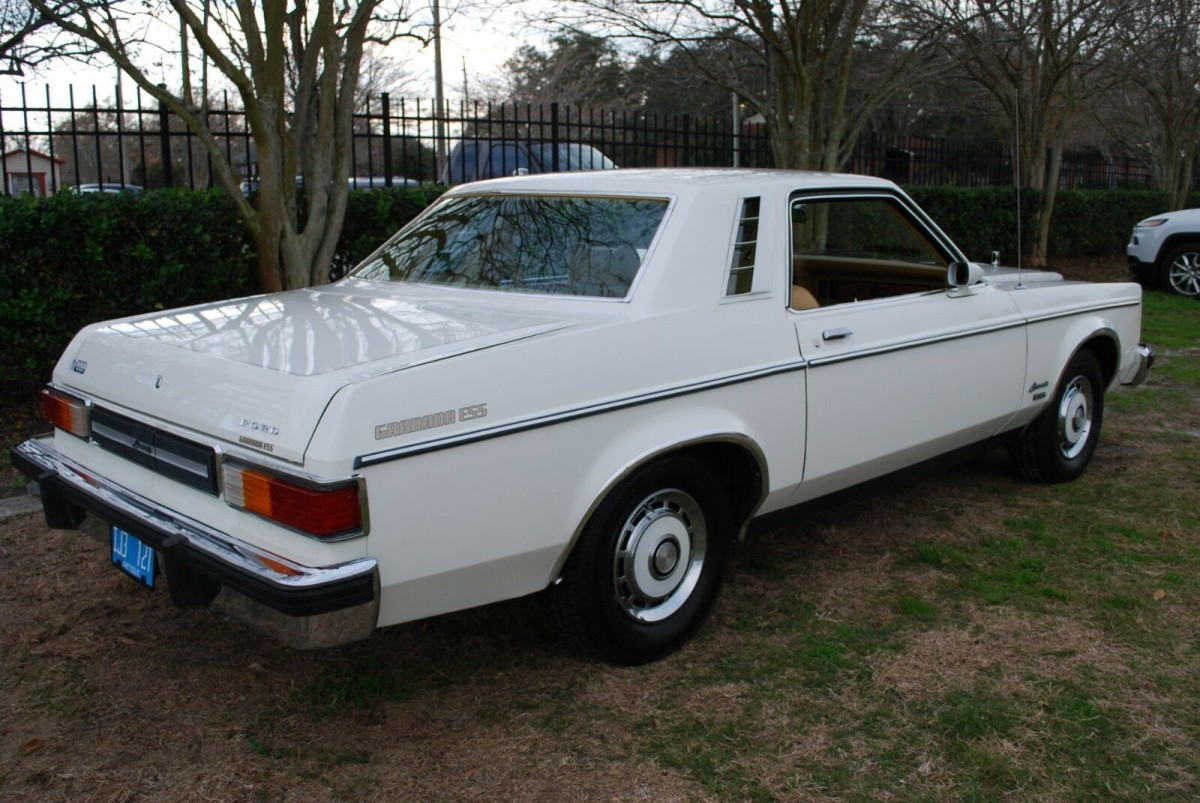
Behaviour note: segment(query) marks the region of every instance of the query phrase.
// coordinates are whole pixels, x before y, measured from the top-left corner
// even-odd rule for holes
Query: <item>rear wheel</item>
[[[565,635],[578,645],[616,664],[635,665],[662,658],[684,644],[705,620],[720,590],[732,540],[732,522],[726,495],[718,482],[703,465],[681,458],[668,458],[635,472],[606,497],[585,526],[557,584],[550,589],[551,608]]]
[[[1020,475],[1028,480],[1058,483],[1074,480],[1083,473],[1095,449],[1099,437],[1103,414],[1103,379],[1097,359],[1091,350],[1082,349],[1072,357],[1060,381],[1053,401],[1017,438],[1009,447],[1011,461]]]
[[[1170,252],[1164,259],[1160,267],[1160,284],[1164,290],[1188,297],[1200,297],[1200,243],[1188,243]]]

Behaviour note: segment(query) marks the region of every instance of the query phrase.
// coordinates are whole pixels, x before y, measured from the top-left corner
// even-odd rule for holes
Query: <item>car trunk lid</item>
[[[522,299],[495,293],[483,294],[354,282],[317,290],[304,290],[205,305],[113,321],[88,328],[77,337],[56,370],[55,381],[104,403],[299,463],[328,402],[339,388],[357,380],[565,328],[588,316],[561,309],[549,312]]]

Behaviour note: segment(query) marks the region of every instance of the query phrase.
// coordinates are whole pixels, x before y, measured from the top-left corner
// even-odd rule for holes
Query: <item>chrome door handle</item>
[[[835,329],[825,330],[822,333],[822,337],[824,341],[838,340],[847,338],[853,334],[852,330],[843,327]]]

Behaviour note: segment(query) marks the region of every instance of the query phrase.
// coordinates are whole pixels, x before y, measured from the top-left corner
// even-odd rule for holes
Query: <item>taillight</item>
[[[311,483],[278,475],[259,468],[226,461],[223,467],[225,501],[232,506],[251,512],[296,530],[321,538],[330,538],[356,534],[364,530],[358,483],[353,480],[330,484]]]
[[[46,418],[57,428],[83,438],[90,436],[90,424],[87,404],[83,400],[50,387],[43,389],[41,394],[43,411]]]

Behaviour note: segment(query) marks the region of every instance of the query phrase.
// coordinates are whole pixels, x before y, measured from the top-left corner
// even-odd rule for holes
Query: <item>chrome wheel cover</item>
[[[1195,296],[1200,295],[1200,253],[1188,252],[1179,255],[1169,266],[1167,279],[1171,290],[1181,295],[1188,296]]]
[[[615,597],[622,610],[633,619],[646,623],[662,621],[680,609],[692,594],[702,572],[707,542],[706,522],[700,505],[689,494],[677,489],[663,489],[655,492],[640,502],[624,522],[618,537],[613,564],[613,580]]]
[[[1091,431],[1095,406],[1093,387],[1086,376],[1076,376],[1065,387],[1058,407],[1057,426],[1059,451],[1064,458],[1072,459],[1078,456],[1087,445]]]

